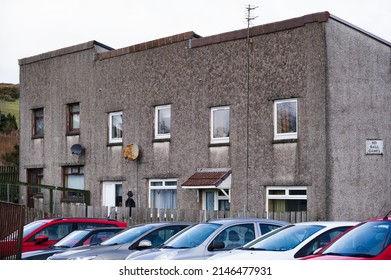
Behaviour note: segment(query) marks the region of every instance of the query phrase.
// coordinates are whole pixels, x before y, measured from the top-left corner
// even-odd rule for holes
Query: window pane
[[[296,101],[290,101],[288,102],[282,102],[277,104],[277,133],[293,133],[297,132],[296,129],[296,118],[297,114],[296,109]]]
[[[160,134],[169,134],[171,129],[171,109],[169,108],[165,108],[163,109],[158,109],[158,129],[157,133]]]
[[[206,192],[206,210],[214,210],[214,197],[215,193],[213,192]]]
[[[112,138],[121,138],[122,136],[122,116],[120,115],[116,115],[112,117]]]
[[[43,134],[44,132],[44,119],[42,118],[38,118],[37,120],[36,118],[35,129],[35,134]]]
[[[117,112],[115,113],[110,113],[110,125],[109,130],[110,128],[109,135],[109,142],[112,143],[118,143],[122,142],[123,130],[123,125],[122,112]]]
[[[122,184],[115,184],[115,206],[119,207],[122,206]]]
[[[228,200],[218,200],[218,210],[221,211],[229,211],[230,209],[230,204]]]
[[[84,190],[84,176],[82,175],[68,175],[68,185],[65,187],[76,189]]]
[[[41,107],[41,109],[35,109],[33,112],[34,123],[33,126],[34,131],[33,134],[36,135],[43,135],[44,133],[44,111]]]
[[[217,109],[213,110],[213,138],[216,138],[229,137],[230,130],[229,123],[229,116],[230,114],[229,109],[225,108],[223,109]]]
[[[176,186],[177,185],[177,181],[166,181],[165,184],[167,186]]]
[[[285,195],[285,190],[269,190],[269,195]]]
[[[73,114],[72,117],[72,123],[71,128],[74,129],[79,129],[80,127],[80,115],[78,114]]]
[[[155,189],[151,191],[151,208],[168,209],[176,209],[176,190],[168,189],[170,190],[158,189],[159,190]]]
[[[306,195],[306,190],[289,190],[289,195]]]
[[[307,201],[305,200],[286,200],[286,211],[307,211]]]
[[[70,107],[71,112],[74,113],[79,113],[79,106],[80,108],[79,104],[72,104]]]
[[[269,199],[268,204],[268,212],[286,212],[285,204],[285,200],[279,200]]]
[[[269,204],[268,211],[271,212],[280,212],[301,211],[307,211],[307,200],[296,200],[288,199],[284,200],[282,199],[278,200],[274,199],[269,199],[268,204]]]

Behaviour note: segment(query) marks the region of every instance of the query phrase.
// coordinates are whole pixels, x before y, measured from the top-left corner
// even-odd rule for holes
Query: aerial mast
[[[250,47],[251,43],[250,34],[250,28],[251,22],[258,16],[253,16],[252,13],[258,7],[254,6],[251,6],[250,4],[246,7],[247,13],[246,19],[247,21],[247,98],[246,103],[247,101],[246,112],[247,123],[246,134],[246,166],[246,199],[243,211],[247,214],[249,202],[249,175],[248,177],[249,169],[249,146],[248,148],[249,142],[249,106],[250,84]]]

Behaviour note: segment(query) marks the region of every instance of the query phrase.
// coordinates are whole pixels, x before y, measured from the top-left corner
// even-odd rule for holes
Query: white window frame
[[[63,167],[64,177],[64,187],[67,188],[77,189],[81,190],[85,190],[85,179],[84,166],[74,165],[76,166],[65,166]],[[72,182],[77,182],[77,185],[73,185]]]
[[[293,139],[297,139],[298,135],[298,112],[297,99],[295,98],[290,99],[275,100],[274,103],[274,139],[277,140]],[[282,104],[283,103],[289,103],[288,102],[293,103],[291,102],[295,103],[296,119],[296,131],[294,132],[279,133],[278,130],[278,126],[277,117],[278,119],[277,109],[278,105]]]
[[[116,211],[118,206],[116,206],[116,185],[121,185],[121,189],[123,190],[123,183],[119,181],[105,181],[103,182],[102,183],[102,206],[107,206],[108,208],[108,214],[109,216],[111,211],[110,211],[112,207],[115,207]],[[123,201],[123,193],[121,193],[122,199]]]
[[[122,119],[123,112],[121,111],[117,111],[119,112],[113,112],[109,113],[109,143],[122,143],[123,135],[123,117]],[[112,137],[112,133],[113,117],[115,117],[116,116],[121,116],[122,122],[122,130],[121,137]]]
[[[207,206],[207,202],[206,195],[207,192],[213,192],[214,194],[214,209],[212,210],[218,211],[219,203],[220,200],[227,200],[230,204],[230,193],[231,193],[230,189],[204,189],[206,190],[202,190],[202,209],[205,210],[206,210]],[[221,191],[223,192],[223,195],[219,195],[220,190]]]
[[[265,202],[267,217],[268,219],[269,207],[269,200],[307,200],[308,187],[298,186],[291,186],[287,187],[281,186],[268,186],[270,187],[266,187],[266,204]],[[303,195],[292,195],[288,192],[292,190],[305,190],[307,194]],[[270,194],[270,191],[274,191],[272,190],[284,191],[284,194],[280,194],[276,195],[274,194]]]
[[[155,139],[167,139],[171,137],[171,105],[163,105],[161,106],[156,106],[155,109]],[[169,123],[170,131],[169,133],[159,133],[159,111],[162,110],[166,110],[169,109],[170,115],[169,120],[170,118],[170,125]]]
[[[152,206],[152,191],[157,190],[176,190],[177,193],[177,179],[171,178],[169,179],[150,179],[148,185],[149,183],[149,192],[148,207],[151,208]],[[166,185],[167,182],[175,182],[176,184],[175,186],[171,185]],[[157,183],[155,182],[159,182],[162,184],[159,186],[153,186],[152,183]],[[177,201],[175,201],[173,206],[174,207],[169,209],[176,209],[177,203]],[[177,194],[176,192],[176,196],[177,198]]]
[[[217,143],[229,143],[230,139],[229,140],[230,128],[230,107],[228,106],[220,106],[218,107],[212,107],[210,111],[210,122],[211,120],[210,127],[210,141],[212,144]],[[214,112],[218,111],[221,110],[228,110],[229,114],[228,123],[228,127],[229,131],[228,132],[228,136],[216,137],[214,135],[214,129],[215,131],[214,122]]]

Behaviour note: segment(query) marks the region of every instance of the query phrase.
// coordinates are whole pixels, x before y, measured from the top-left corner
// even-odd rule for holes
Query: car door
[[[250,238],[256,237],[256,231],[255,227],[253,223],[246,223],[244,224],[237,224],[225,227],[226,228],[221,229],[219,233],[209,242],[205,249],[204,260],[222,251],[225,251],[237,248],[242,246],[248,242]]]
[[[72,231],[73,226],[72,223],[52,223],[54,224],[49,224],[43,228],[41,228],[30,235],[23,244],[23,252],[27,251],[44,249],[47,248],[55,243],[60,239]]]

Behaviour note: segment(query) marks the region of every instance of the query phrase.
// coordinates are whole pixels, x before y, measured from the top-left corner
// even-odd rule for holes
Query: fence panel
[[[20,205],[4,202],[0,202],[0,260],[10,259],[14,259],[21,260],[23,231],[25,211],[25,207]]]

